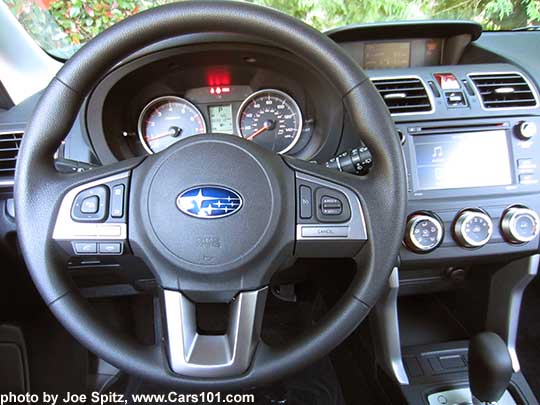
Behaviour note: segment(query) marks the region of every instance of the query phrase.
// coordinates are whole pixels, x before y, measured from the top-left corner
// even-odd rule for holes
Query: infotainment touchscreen
[[[512,177],[511,160],[506,132],[502,129],[493,131],[473,132],[450,134],[440,134],[418,135],[413,138],[416,164],[415,185],[415,190],[428,190],[496,186],[500,186],[512,184]]]

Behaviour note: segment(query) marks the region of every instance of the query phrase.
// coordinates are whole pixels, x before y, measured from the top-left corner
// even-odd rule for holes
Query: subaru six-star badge
[[[214,186],[197,186],[184,191],[176,198],[176,204],[180,211],[188,215],[199,218],[205,218],[214,219],[229,216],[237,212],[242,206],[243,202],[241,196],[233,190],[224,187]]]

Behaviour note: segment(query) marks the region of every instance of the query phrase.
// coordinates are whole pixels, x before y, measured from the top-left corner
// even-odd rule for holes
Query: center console
[[[470,392],[468,355],[469,339],[481,332],[492,332],[501,338],[511,360],[511,381],[499,403],[536,404],[536,400],[522,373],[516,347],[520,308],[524,290],[538,272],[540,231],[540,115],[538,91],[523,72],[518,72],[510,65],[458,66],[416,68],[414,76],[406,76],[398,70],[375,74],[372,80],[392,113],[401,141],[407,171],[408,209],[399,266],[394,269],[387,294],[380,300],[372,314],[372,335],[377,344],[376,357],[388,392],[398,387],[397,402],[432,404],[457,403],[474,403]],[[429,295],[434,303],[448,298],[440,314],[427,321],[434,309],[421,303],[411,314],[410,300]],[[445,332],[446,323],[455,323],[459,333]]]
[[[462,259],[497,254],[512,254],[537,249],[540,222],[537,214],[540,210],[540,118],[533,116],[523,117],[509,117],[468,121],[451,121],[397,124],[403,136],[408,178],[409,212],[401,257],[403,262],[449,259]]]

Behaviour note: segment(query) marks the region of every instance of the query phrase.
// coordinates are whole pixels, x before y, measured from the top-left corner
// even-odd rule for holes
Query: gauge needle
[[[175,136],[175,135],[180,133],[180,131],[182,131],[175,127],[172,127],[169,131],[158,134],[151,137],[145,137],[145,140],[148,141],[153,141],[162,138],[171,136]]]
[[[252,140],[259,135],[264,132],[268,130],[273,128],[274,124],[274,122],[269,120],[263,123],[263,126],[254,132],[245,139],[250,140]]]

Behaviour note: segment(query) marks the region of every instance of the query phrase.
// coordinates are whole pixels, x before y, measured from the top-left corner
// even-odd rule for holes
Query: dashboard
[[[408,225],[400,255],[403,269],[424,267],[443,274],[448,263],[484,260],[501,255],[522,255],[536,251],[539,245],[540,181],[540,109],[537,77],[517,63],[509,63],[509,58],[476,45],[484,35],[477,24],[460,22],[416,22],[352,26],[329,31],[328,35],[365,69],[392,115],[403,150],[408,178]],[[271,42],[242,36],[205,34],[166,41],[142,50],[117,66],[99,81],[86,101],[78,119],[58,153],[58,166],[64,170],[84,170],[95,165],[113,163],[136,156],[159,153],[185,137],[216,133],[244,137],[274,152],[321,164],[354,159],[350,152],[363,147],[361,130],[353,129],[338,93],[316,67],[275,46]],[[36,100],[31,100],[1,115],[3,121],[20,122],[17,112],[28,117]],[[15,129],[20,132],[24,125],[17,124]]]

